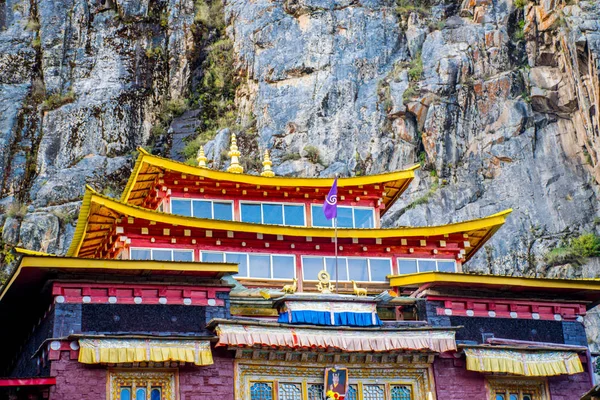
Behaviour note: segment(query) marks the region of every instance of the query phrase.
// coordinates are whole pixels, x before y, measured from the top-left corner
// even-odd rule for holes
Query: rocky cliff
[[[17,244],[33,249],[61,253],[67,248],[85,183],[109,194],[118,194],[127,176],[137,146],[146,146],[156,153],[181,159],[190,157],[202,142],[214,168],[224,168],[223,154],[231,131],[238,131],[247,170],[256,170],[260,151],[270,148],[277,174],[319,176],[370,174],[420,163],[424,166],[410,189],[386,216],[386,226],[437,224],[484,216],[509,207],[515,209],[509,221],[466,268],[504,274],[580,276],[582,270],[572,267],[549,271],[543,254],[569,238],[597,230],[600,219],[598,197],[600,142],[600,91],[598,70],[600,53],[600,6],[594,1],[535,0],[252,0],[91,0],[0,0],[0,180],[2,247]]]

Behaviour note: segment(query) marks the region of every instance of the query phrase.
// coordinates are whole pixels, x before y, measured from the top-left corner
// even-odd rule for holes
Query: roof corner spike
[[[231,138],[231,142],[230,151],[228,152],[228,156],[231,157],[231,162],[228,168],[227,167],[227,172],[240,174],[243,173],[243,167],[239,163],[239,159],[240,153],[238,149],[236,135],[232,134]]]
[[[198,152],[197,160],[198,164],[199,167],[203,168],[207,168],[207,163],[206,165],[207,159],[207,158],[205,155],[203,146],[201,146]]]
[[[265,149],[264,158],[264,159],[262,163],[263,165],[263,171],[261,172],[261,176],[268,177],[273,177],[276,175],[275,174],[271,167],[272,166],[272,162],[270,158],[269,151]]]

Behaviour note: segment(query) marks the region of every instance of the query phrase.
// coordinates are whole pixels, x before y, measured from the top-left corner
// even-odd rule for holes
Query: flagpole
[[[334,220],[334,227],[335,237],[334,241],[335,245],[335,256],[336,276],[336,294],[339,294],[339,279],[338,258],[338,254],[337,225],[337,214]]]

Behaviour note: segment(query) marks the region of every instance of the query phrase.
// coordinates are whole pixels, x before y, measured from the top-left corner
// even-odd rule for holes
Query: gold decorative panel
[[[109,383],[108,400],[121,400],[121,393],[123,389],[130,390],[131,395],[131,399],[136,398],[132,395],[139,389],[146,389],[147,399],[150,399],[152,391],[160,392],[160,400],[177,400],[177,385],[176,372],[172,370],[159,371],[139,370],[109,370]]]

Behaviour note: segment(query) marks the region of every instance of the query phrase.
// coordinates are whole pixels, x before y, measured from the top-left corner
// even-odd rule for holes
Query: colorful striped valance
[[[551,376],[565,374],[574,374],[584,372],[581,362],[577,353],[566,351],[525,351],[493,349],[472,349],[465,349],[467,364],[467,369],[474,371],[485,372],[497,372],[515,375],[532,376]]]
[[[111,363],[153,362],[180,361],[201,365],[213,365],[213,360],[209,341],[142,339],[80,339],[79,362],[88,364]]]
[[[280,312],[278,322],[282,323],[299,324],[324,325],[335,326],[352,326],[361,327],[382,325],[382,321],[378,317],[375,303],[339,302],[293,301],[286,301]]]
[[[443,352],[456,349],[454,337],[455,331],[435,330],[393,331],[372,330],[368,331],[356,331],[327,329],[293,328],[247,325],[227,325],[221,324],[216,329],[219,336],[219,345],[244,346],[252,346],[256,345],[295,348],[334,348],[350,352],[373,352],[397,350],[429,350],[437,352]]]

